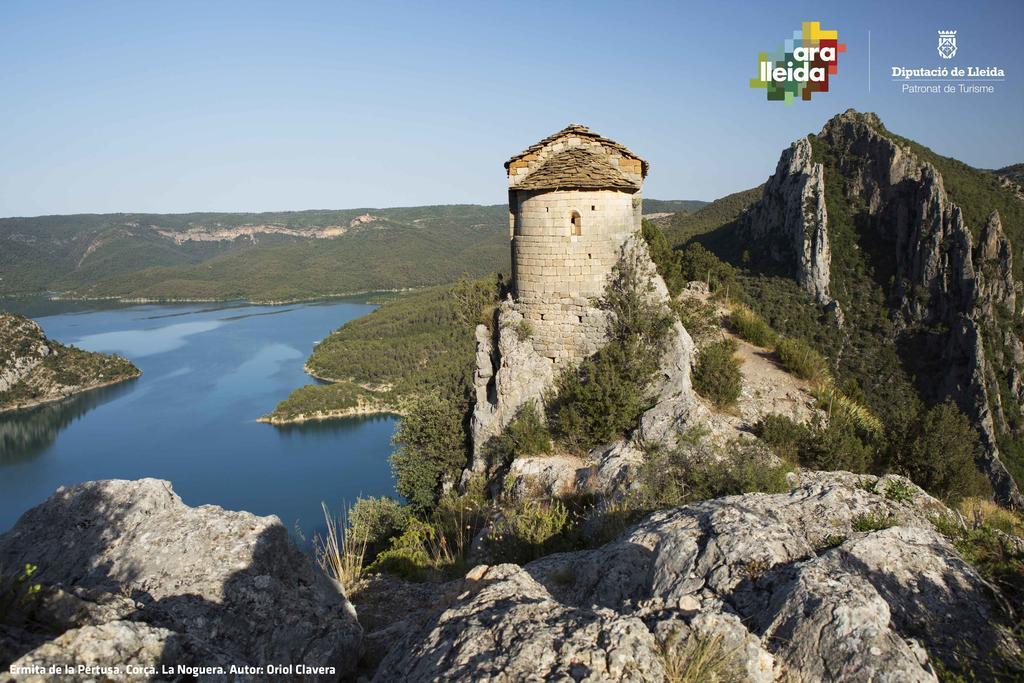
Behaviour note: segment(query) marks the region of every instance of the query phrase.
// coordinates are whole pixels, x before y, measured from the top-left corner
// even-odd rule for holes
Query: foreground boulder
[[[784,680],[935,681],[937,671],[968,668],[981,680],[1020,675],[1021,645],[1012,636],[1014,620],[996,592],[931,525],[932,515],[945,513],[943,506],[905,479],[834,473],[802,473],[789,493],[734,496],[656,513],[611,543],[595,550],[553,555],[525,565],[480,566],[469,573],[462,592],[445,603],[393,647],[377,671],[376,681],[497,680],[663,680],[703,655],[717,663],[719,680]]]
[[[187,507],[166,482],[149,478],[135,481],[98,481],[60,489],[41,505],[25,513],[13,529],[0,537],[0,566],[8,568],[36,565],[41,592],[18,612],[0,621],[0,664],[21,667],[56,664],[155,667],[158,675],[163,666],[221,666],[226,674],[211,673],[210,679],[231,679],[230,666],[290,665],[334,668],[321,677],[327,681],[352,674],[360,657],[362,633],[347,598],[292,543],[278,518],[228,511],[215,506]]]

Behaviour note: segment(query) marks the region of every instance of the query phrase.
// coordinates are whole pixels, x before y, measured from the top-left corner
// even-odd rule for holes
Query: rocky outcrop
[[[487,443],[500,433],[529,400],[542,406],[546,393],[553,389],[556,370],[552,361],[535,352],[517,302],[509,299],[501,304],[498,315],[498,348],[496,354],[489,331],[481,324],[476,331],[477,349],[474,382],[476,398],[472,419],[473,460],[467,473],[487,473],[495,464],[488,461]],[[587,487],[597,484],[603,491],[623,483],[630,467],[637,464],[644,444],[672,446],[678,434],[701,414],[702,409],[692,389],[690,374],[694,351],[693,340],[678,320],[668,333],[656,375],[651,382],[652,407],[642,415],[637,429],[627,437],[595,449],[588,457],[594,476],[581,477],[578,462],[549,463],[544,474],[544,481],[576,481]],[[658,273],[643,239],[635,235],[628,239],[622,249],[622,258],[630,260],[651,300],[664,306],[670,301],[668,290]],[[604,329],[592,328],[587,344],[596,350],[607,341]],[[594,306],[593,311],[606,315],[604,311]]]
[[[276,235],[306,239],[331,239],[345,235],[349,229],[374,221],[376,217],[365,214],[352,220],[348,226],[338,225],[330,225],[306,228],[296,228],[279,225],[265,224],[243,225],[235,227],[209,226],[193,226],[183,230],[162,229],[150,226],[155,233],[178,244],[190,242],[229,242],[243,238],[257,244],[261,236]],[[101,244],[90,245],[85,257]]]
[[[474,374],[475,403],[471,423],[472,447],[472,460],[469,470],[474,473],[485,473],[494,465],[488,460],[487,443],[497,436],[527,402],[532,400],[541,406],[544,392],[554,382],[555,372],[553,363],[536,352],[529,338],[529,328],[517,304],[510,298],[500,304],[498,313],[497,350],[493,346],[491,333],[485,325],[476,327],[476,366]]]
[[[7,391],[24,379],[52,352],[40,326],[30,319],[10,314],[0,314],[0,394]]]
[[[828,220],[822,164],[812,161],[812,148],[808,138],[800,138],[782,153],[775,172],[768,180],[764,187],[762,198],[741,218],[740,231],[745,237],[764,244],[770,257],[780,263],[792,268],[798,284],[822,305],[831,305],[833,300],[829,293],[831,256],[828,229]]]
[[[1019,671],[1020,644],[1010,635],[1014,619],[993,589],[930,524],[930,515],[946,513],[940,504],[904,478],[802,472],[789,493],[734,496],[655,513],[611,543],[595,550],[552,555],[524,566],[477,567],[467,577],[463,591],[436,610],[392,648],[376,673],[376,681],[499,680],[660,680],[667,667],[681,663],[672,642],[696,640],[722,648],[712,657],[731,667],[737,680],[934,681],[937,663],[948,670],[968,664],[982,680]]]
[[[22,316],[0,313],[0,413],[59,400],[75,394],[137,377],[142,373],[132,363],[120,357],[85,351],[47,339],[38,324]]]
[[[992,211],[981,234],[977,251],[978,286],[980,297],[987,316],[994,317],[998,314],[994,307],[1004,305],[1011,315],[1017,311],[1018,293],[1022,291],[1021,283],[1015,282],[1013,275],[1013,265],[1012,246],[1004,233],[998,211]]]
[[[902,146],[886,134],[877,116],[849,111],[830,120],[819,134],[837,154],[840,172],[846,180],[849,193],[863,200],[868,226],[884,244],[891,245],[895,256],[890,306],[899,311],[906,325],[942,325],[951,330],[940,353],[944,373],[933,382],[938,391],[930,400],[952,397],[980,430],[986,453],[980,466],[987,474],[999,501],[1024,508],[1024,498],[999,458],[996,421],[1003,419],[991,378],[995,371],[986,355],[984,338],[993,320],[994,307],[1012,301],[1015,295],[1010,248],[1000,226],[998,214],[992,213],[982,233],[980,247],[975,254],[973,240],[960,208],[948,199],[941,176],[934,166],[918,158],[908,146]]]
[[[892,277],[885,284],[890,306],[903,328],[948,328],[949,334],[929,354],[940,358],[938,376],[929,378],[930,394],[923,397],[929,404],[951,397],[979,429],[986,450],[980,466],[989,477],[999,501],[1024,508],[1024,498],[1000,459],[996,433],[1007,423],[996,387],[996,375],[1004,372],[1009,383],[1022,372],[1009,363],[986,358],[985,336],[1000,307],[1014,314],[1020,285],[1013,280],[1011,246],[1002,230],[998,214],[993,212],[984,228],[977,250],[960,207],[949,200],[939,171],[887,133],[876,115],[848,111],[828,121],[816,138],[828,148],[845,185],[843,192],[856,213],[856,229],[884,247]],[[740,218],[741,234],[759,243],[773,260],[792,265],[794,278],[822,304],[829,304],[830,257],[823,166],[812,160],[812,140],[803,137],[785,150],[759,201]],[[1013,348],[1015,337],[1004,346]]]
[[[0,567],[37,566],[42,592],[15,617],[0,624],[0,663],[21,666],[59,661],[92,665],[185,666],[250,666],[286,664],[332,667],[337,673],[321,677],[330,681],[353,672],[361,653],[361,631],[354,612],[339,586],[332,583],[292,543],[279,519],[229,511],[213,506],[187,507],[164,480],[145,479],[136,481],[98,481],[60,489],[43,504],[25,513],[13,529],[0,537]],[[211,680],[228,680],[230,675],[212,675]]]

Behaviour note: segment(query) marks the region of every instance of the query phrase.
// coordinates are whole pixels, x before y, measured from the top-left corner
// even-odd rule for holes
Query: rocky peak
[[[829,293],[831,253],[828,236],[828,216],[825,201],[823,170],[821,164],[812,162],[813,152],[809,138],[800,138],[782,153],[775,172],[766,183],[761,200],[750,209],[743,219],[741,230],[746,236],[765,245],[770,258],[780,263],[793,266],[797,282],[823,306],[834,302]]]
[[[1016,312],[1017,296],[1017,287],[1013,277],[1013,266],[1012,247],[1003,230],[998,211],[992,211],[982,232],[977,251],[979,289],[989,315],[993,314],[992,305],[1004,304],[1012,314]]]
[[[33,321],[22,316],[7,314],[0,314],[0,393],[5,392],[30,374],[32,370],[44,360],[52,351],[39,325]]]
[[[830,119],[816,137],[827,157],[815,160],[816,141],[802,137],[782,152],[775,172],[765,185],[762,198],[741,217],[740,235],[760,245],[768,258],[792,268],[793,278],[821,304],[831,303],[831,255],[823,160],[834,173],[829,182],[842,182],[843,188],[829,188],[833,197],[840,196],[854,218],[854,229],[881,247],[878,253],[891,254],[891,282],[884,283],[889,307],[901,327],[944,327],[950,331],[942,348],[934,351],[942,360],[942,374],[931,381],[937,392],[930,400],[952,397],[981,430],[987,453],[983,464],[1001,501],[1024,505],[1024,500],[999,458],[992,405],[996,405],[996,420],[1000,420],[997,392],[993,390],[995,368],[986,360],[983,332],[996,304],[1006,304],[1015,311],[1017,284],[1013,281],[1011,250],[996,213],[990,216],[977,251],[960,207],[950,200],[937,167],[916,155],[911,146],[890,135],[876,115],[849,110]],[[1011,383],[1022,374],[1011,370]]]

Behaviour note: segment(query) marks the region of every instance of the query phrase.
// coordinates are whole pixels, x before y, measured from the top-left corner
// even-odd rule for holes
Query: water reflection
[[[307,439],[311,438],[334,439],[346,432],[364,429],[366,424],[387,423],[393,422],[396,416],[391,414],[371,414],[373,415],[332,418],[320,420],[310,420],[296,424],[282,424],[272,425],[282,440],[289,440],[293,438]]]
[[[75,341],[74,345],[87,351],[112,352],[134,358],[143,357],[167,352],[184,346],[188,337],[217,329],[225,323],[217,319],[174,324],[152,329],[138,330],[121,330],[87,335]]]
[[[134,389],[137,380],[130,380],[123,383],[93,390],[56,402],[44,404],[33,408],[0,414],[0,465],[12,464],[29,460],[43,453],[52,445],[60,431],[93,409],[126,394]]]

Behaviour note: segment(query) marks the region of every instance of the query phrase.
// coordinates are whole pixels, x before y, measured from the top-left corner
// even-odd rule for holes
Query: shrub
[[[893,455],[893,466],[927,491],[951,504],[955,504],[964,497],[986,493],[988,489],[987,481],[975,465],[980,449],[978,434],[969,421],[950,401],[932,408],[917,420],[912,429],[910,442]]]
[[[373,563],[368,567],[369,571],[385,572],[411,580],[421,581],[433,578],[439,568],[444,566],[449,556],[443,552],[446,548],[442,541],[442,537],[433,525],[418,518],[412,517],[405,531],[399,536],[392,540],[390,547],[379,554]]]
[[[367,547],[367,558],[371,560],[388,545],[392,538],[401,534],[409,524],[410,509],[392,498],[384,497],[358,498],[348,513],[349,533],[355,538],[365,538]]]
[[[449,493],[442,496],[427,518],[411,517],[405,531],[391,540],[390,546],[379,554],[369,570],[386,572],[414,580],[438,579],[457,574],[463,569],[465,559],[473,539],[483,526],[487,512],[487,502],[484,495],[484,488],[482,479],[475,479],[468,484],[465,494]]]
[[[735,357],[736,342],[730,338],[706,345],[700,352],[693,375],[693,381],[696,391],[719,407],[727,407],[735,404],[740,395],[742,387],[742,375],[740,369],[740,361]]]
[[[574,368],[563,373],[558,382],[556,397],[552,403],[554,418],[552,426],[558,439],[571,450],[586,451],[610,441],[634,427],[640,415],[650,406],[649,382],[656,367],[649,357],[633,344],[628,345],[612,342]]]
[[[961,500],[957,506],[958,511],[975,527],[988,526],[1004,533],[1024,539],[1024,518],[1014,512],[1002,507],[990,500],[982,498],[966,498]]]
[[[876,457],[876,445],[849,420],[836,416],[827,421],[816,415],[809,424],[800,424],[783,415],[767,415],[755,425],[754,432],[782,458],[796,460],[802,466],[813,469],[826,470],[843,470],[860,473],[872,467]]]
[[[453,482],[468,459],[463,421],[464,410],[454,402],[431,394],[426,394],[409,402],[393,438],[397,448],[390,458],[398,492],[407,499],[416,511],[425,512],[434,506],[443,482]]]
[[[742,292],[735,268],[717,257],[716,255],[699,243],[691,242],[679,254],[683,278],[687,281],[702,281],[707,283],[711,292],[715,293],[728,291],[732,297],[739,298]]]
[[[816,415],[807,426],[806,438],[799,444],[798,460],[801,465],[808,468],[822,470],[842,470],[857,473],[864,473],[873,465],[876,454],[875,444],[858,431],[855,424],[849,420],[834,417],[826,421]]]
[[[552,552],[554,547],[571,526],[569,511],[560,500],[542,500],[520,499],[508,507],[502,509],[502,515],[488,538],[489,547],[496,562],[509,562],[524,564]]]
[[[668,450],[656,449],[647,453],[637,477],[637,489],[631,502],[638,507],[649,510],[673,507],[695,501],[753,492],[782,492],[790,489],[785,475],[793,468],[788,462],[775,460],[758,444],[747,441],[734,441],[722,447],[709,443],[704,430],[692,429],[683,435],[675,448]]]
[[[368,540],[366,535],[367,529],[361,530],[359,536],[355,535],[345,518],[337,519],[331,515],[326,504],[321,503],[326,523],[326,535],[315,534],[313,538],[314,557],[323,572],[342,586],[346,594],[350,595],[357,590],[358,583],[362,576]]]
[[[806,342],[800,339],[780,338],[776,345],[776,350],[784,367],[792,373],[799,377],[810,381],[821,382],[828,382],[830,378],[827,361],[814,349]]]
[[[14,614],[26,609],[41,591],[41,585],[31,579],[39,568],[35,565],[26,563],[21,570],[12,574],[5,572],[3,567],[0,567],[0,624],[10,623],[15,619]]]
[[[675,299],[672,303],[672,309],[684,327],[691,336],[698,337],[711,330],[718,329],[718,319],[717,306],[713,303],[694,298]]]
[[[516,325],[515,330],[517,338],[520,342],[524,342],[532,337],[534,332],[532,327],[528,320],[522,318]]]
[[[990,520],[973,518],[965,520],[953,513],[945,512],[933,516],[930,520],[937,531],[947,537],[966,560],[975,566],[984,577],[999,587],[1005,595],[1013,600],[1017,608],[1024,608],[1024,546],[993,525]]]
[[[897,521],[895,517],[891,515],[878,512],[872,512],[859,515],[853,519],[852,526],[853,530],[857,532],[867,532],[878,531],[890,528],[896,525]]]
[[[747,679],[742,665],[737,659],[734,651],[727,651],[723,644],[723,636],[719,633],[704,635],[692,634],[682,643],[677,632],[673,631],[670,635],[659,643],[658,654],[664,670],[664,680],[668,683],[696,683],[737,681]]]
[[[651,221],[642,220],[642,235],[646,243],[652,260],[665,283],[671,297],[676,297],[682,290],[686,283],[678,254],[672,249],[659,227]]]
[[[778,336],[774,331],[763,319],[748,308],[738,305],[730,314],[729,321],[732,327],[740,337],[754,345],[764,348],[771,348],[778,342]]]
[[[776,454],[785,459],[794,462],[799,462],[799,455],[800,447],[809,436],[809,430],[804,425],[797,423],[789,417],[777,414],[770,414],[762,417],[754,427],[754,433],[773,449]]]
[[[490,278],[472,280],[462,277],[449,289],[449,296],[454,303],[454,311],[459,321],[465,326],[474,327],[480,323],[492,328],[495,306],[499,296],[497,280]]]
[[[671,313],[665,306],[652,300],[650,281],[637,254],[625,253],[616,266],[599,306],[610,313],[609,342],[595,354],[562,374],[557,382],[555,398],[549,402],[550,422],[556,438],[571,450],[587,450],[609,441],[633,428],[639,416],[650,404],[650,382],[656,371],[666,337],[673,323]]]
[[[886,484],[884,492],[885,498],[897,502],[908,502],[914,499],[914,491],[911,486],[901,480],[895,479],[889,479]]]
[[[552,446],[550,433],[540,414],[535,401],[531,399],[521,407],[514,418],[494,441],[488,445],[491,451],[491,462],[503,465],[507,465],[517,458],[550,452]]]
[[[884,433],[884,428],[879,418],[868,408],[862,403],[849,397],[831,384],[825,383],[820,383],[813,387],[812,392],[819,408],[826,411],[829,415],[852,421],[858,429],[880,436]]]

